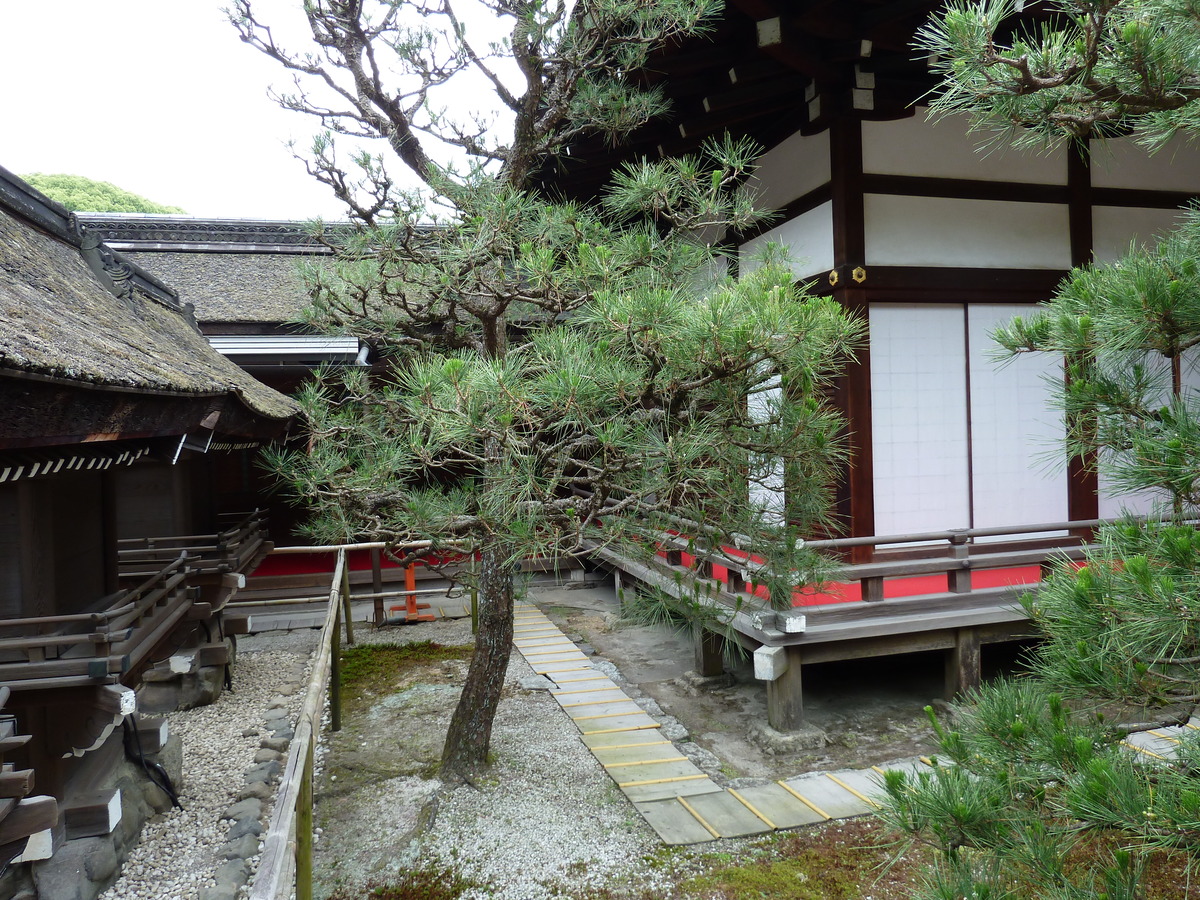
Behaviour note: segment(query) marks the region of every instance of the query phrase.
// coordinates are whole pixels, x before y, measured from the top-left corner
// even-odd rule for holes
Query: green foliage
[[[1035,671],[1048,683],[1061,685],[1076,696],[1098,696],[1151,705],[1200,701],[1200,536],[1193,526],[1127,524],[1104,529],[1100,536],[1100,550],[1090,555],[1084,568],[1061,566],[1047,579],[1029,608],[1047,639],[1036,659]]]
[[[648,551],[662,530],[690,520],[712,545],[746,539],[763,547],[795,540],[779,511],[754,498],[789,475],[788,519],[806,529],[825,520],[843,453],[842,422],[827,397],[863,332],[835,301],[807,295],[779,255],[750,262],[733,278],[720,240],[761,220],[741,189],[760,150],[745,141],[713,140],[694,157],[628,165],[596,203],[571,202],[541,187],[557,156],[582,134],[622,135],[662,109],[661,98],[625,78],[657,47],[704,30],[721,5],[710,0],[485,1],[511,35],[485,51],[446,2],[413,5],[336,0],[303,6],[321,55],[287,52],[256,17],[251,0],[236,0],[232,18],[243,39],[298,75],[301,92],[280,102],[318,116],[328,131],[315,141],[309,169],[345,200],[357,229],[320,234],[337,252],[331,265],[307,270],[314,299],[310,325],[368,339],[384,360],[375,372],[330,371],[301,394],[311,437],[305,452],[277,451],[269,459],[310,513],[310,533],[320,542],[367,539],[399,544],[416,540],[480,554],[481,636],[465,692],[480,709],[456,711],[447,742],[448,767],[482,762],[507,658],[513,565],[526,556],[554,557],[610,542]],[[455,121],[432,102],[445,81],[470,68],[488,80],[513,119],[511,131]],[[343,167],[334,148],[338,133],[377,137],[393,156],[360,153]],[[472,158],[465,170],[433,158],[424,145],[430,135]],[[398,190],[387,169],[397,159],[425,185],[419,192]],[[481,742],[464,755],[455,750],[467,739]]]
[[[96,181],[77,175],[32,173],[21,177],[30,185],[72,211],[171,214],[185,214],[181,208],[159,204],[106,182]]]
[[[941,82],[930,101],[934,114],[965,113],[975,128],[992,132],[1000,143],[1034,147],[1083,136],[1114,137],[1132,130],[1143,144],[1154,150],[1179,131],[1194,131],[1200,123],[1200,13],[1194,0],[1057,0],[1039,5],[1039,12],[1051,11],[1034,26],[1018,22],[1014,0],[952,0],[917,35],[918,48],[929,54]]]

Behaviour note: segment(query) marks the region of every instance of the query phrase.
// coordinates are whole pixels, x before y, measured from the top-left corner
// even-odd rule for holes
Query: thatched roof
[[[298,274],[298,268],[303,258],[295,254],[247,253],[203,253],[180,251],[156,252],[126,251],[123,255],[174,288],[181,300],[194,305],[197,319],[204,323],[226,323],[237,322],[282,324],[298,322],[310,300]]]
[[[80,232],[69,212],[36,192],[6,170],[0,169],[0,328],[0,376],[36,377],[126,391],[178,394],[186,397],[232,395],[257,416],[280,420],[297,413],[295,402],[260,383],[211,348],[171,291],[147,273],[129,265],[102,244]]]

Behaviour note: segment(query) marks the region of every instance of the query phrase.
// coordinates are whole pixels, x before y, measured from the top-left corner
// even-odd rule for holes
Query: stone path
[[[514,643],[534,671],[552,682],[551,693],[581,733],[583,741],[614,781],[665,843],[674,845],[699,843],[726,837],[739,837],[865,814],[879,807],[871,797],[879,791],[880,768],[804,775],[768,784],[736,790],[721,788],[664,737],[656,720],[649,715],[615,683],[592,666],[591,661],[535,606],[525,603],[517,606]],[[912,760],[903,765],[924,768],[925,761]]]
[[[866,814],[877,809],[884,769],[878,767],[856,770],[810,773],[772,783],[735,790],[722,788],[691,762],[662,733],[658,723],[609,678],[602,674],[562,631],[532,604],[517,604],[514,642],[533,670],[551,682],[551,693],[579,730],[584,743],[666,845],[694,844],[727,837],[740,837]],[[1194,718],[1185,724],[1132,733],[1121,743],[1146,763],[1173,759],[1183,733],[1200,730],[1200,719]],[[899,761],[890,767],[914,772],[930,768],[928,758]]]

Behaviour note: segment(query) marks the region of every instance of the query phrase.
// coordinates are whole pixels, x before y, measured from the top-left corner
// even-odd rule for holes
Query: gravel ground
[[[306,631],[280,636],[247,637],[240,640],[232,693],[227,691],[211,706],[168,715],[171,731],[183,740],[183,785],[177,786],[182,806],[147,822],[139,842],[125,863],[119,880],[101,896],[102,900],[195,900],[200,888],[210,884],[220,860],[217,853],[230,823],[219,821],[220,814],[233,803],[261,742],[263,717],[271,702],[281,699],[293,720],[303,702],[303,674],[318,633]]]
[[[449,865],[483,886],[464,895],[469,900],[547,900],[567,889],[636,887],[640,891],[668,893],[671,874],[648,862],[661,845],[583,744],[577,731],[548,693],[520,688],[520,680],[534,673],[515,651],[493,733],[494,766],[472,784],[451,786],[417,776],[380,777],[355,796],[332,796],[325,802],[351,804],[343,834],[317,832],[319,867],[322,849],[337,860],[336,874],[318,871],[317,897],[326,897],[333,883],[351,884],[394,875],[401,865]],[[241,639],[233,693],[226,692],[214,706],[170,715],[171,728],[184,739],[183,807],[149,822],[120,879],[101,900],[196,900],[198,889],[211,883],[228,823],[218,817],[235,799],[261,740],[264,712],[283,697],[293,718],[302,703],[303,680],[296,671],[307,662],[319,632],[308,629],[290,633],[274,632]],[[472,643],[468,621],[441,620],[416,626],[357,632],[358,642],[391,643],[430,640],[447,645]],[[443,684],[423,686],[417,691],[447,719],[458,695],[461,670]],[[405,727],[405,710],[385,701],[371,715],[386,714],[394,727]],[[433,801],[422,829],[416,829],[419,814]],[[426,725],[444,735],[444,722]]]
[[[644,866],[641,860],[658,846],[657,837],[630,805],[581,740],[578,732],[548,693],[521,691],[517,681],[534,673],[516,653],[508,669],[509,697],[501,703],[494,728],[492,746],[496,759],[485,781],[456,788],[441,798],[433,825],[418,841],[416,849],[423,858],[457,865],[466,876],[492,887],[466,893],[466,898],[502,898],[506,900],[539,900],[552,896],[557,885],[577,888],[610,886],[632,880],[652,891],[662,874]]]
[[[547,692],[521,689],[520,680],[534,673],[514,650],[492,736],[493,766],[474,783],[454,786],[412,776],[382,777],[367,790],[324,801],[356,804],[353,816],[343,816],[342,835],[327,829],[320,839],[322,851],[336,859],[338,883],[353,884],[391,875],[402,865],[452,866],[483,887],[464,893],[465,900],[540,900],[558,895],[557,887],[609,887],[628,882],[652,889],[664,875],[642,861],[660,845],[655,834],[633,809],[582,742],[578,732]],[[430,624],[357,633],[360,642],[395,643],[430,640],[449,646],[472,643],[467,620],[439,620]],[[459,694],[459,678],[451,684],[425,686],[418,691],[425,706],[441,707],[447,720]],[[436,795],[431,814],[418,834],[415,830],[418,812]],[[405,715],[385,699],[369,715]],[[333,873],[318,871],[318,896],[325,896]],[[444,724],[429,721],[428,725],[444,733]],[[386,739],[381,729],[373,731],[377,738]]]

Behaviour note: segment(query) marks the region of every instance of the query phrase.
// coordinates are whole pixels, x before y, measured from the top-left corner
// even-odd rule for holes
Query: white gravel
[[[371,837],[392,864],[450,865],[483,886],[464,895],[467,900],[548,900],[567,888],[636,886],[639,891],[668,893],[669,875],[644,860],[661,845],[582,742],[579,733],[548,693],[520,689],[518,681],[533,672],[515,650],[493,732],[494,765],[474,784],[442,789],[432,823],[406,847],[395,844],[414,824],[413,812],[442,785],[411,777],[382,780],[372,799],[379,812],[359,811],[372,822]],[[184,737],[184,783],[180,798],[184,806],[149,822],[118,883],[102,896],[104,900],[195,900],[199,888],[211,883],[227,824],[217,819],[234,799],[261,740],[263,715],[283,685],[294,683],[296,664],[306,661],[317,632],[270,633],[243,640],[236,668],[235,694],[225,693],[217,705],[170,715],[171,728]],[[359,635],[360,641],[382,642],[430,639],[446,644],[470,643],[469,623],[443,620],[410,629],[391,629]],[[293,719],[302,702],[302,685],[286,698]],[[261,733],[247,736],[242,733],[255,725]]]
[[[298,632],[284,640],[260,641],[253,637],[241,639],[234,675],[234,691],[225,691],[215,705],[168,714],[169,728],[183,740],[183,784],[177,788],[183,809],[173,809],[146,822],[139,844],[132,851],[117,882],[102,895],[100,900],[195,900],[199,888],[212,883],[213,873],[221,861],[216,854],[230,823],[218,819],[235,799],[265,732],[262,719],[272,701],[282,701],[294,721],[303,700],[303,672],[318,632]],[[273,644],[277,649],[258,649]]]
[[[480,783],[459,787],[442,797],[435,821],[414,847],[419,858],[456,865],[464,875],[489,886],[464,894],[470,900],[541,900],[559,895],[555,887],[594,888],[630,883],[653,894],[664,875],[642,861],[660,845],[655,834],[636,812],[582,742],[578,731],[548,693],[523,691],[516,682],[534,673],[516,652],[507,671],[510,697],[501,702],[494,728],[492,746],[496,761]]]

